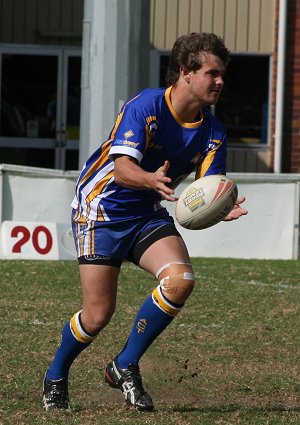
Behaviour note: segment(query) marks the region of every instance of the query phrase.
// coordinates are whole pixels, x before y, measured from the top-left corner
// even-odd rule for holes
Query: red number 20
[[[50,232],[46,227],[42,226],[37,226],[34,230],[32,234],[32,243],[34,248],[39,254],[43,255],[47,254],[51,250],[53,243],[53,239]],[[11,237],[17,238],[21,234],[21,238],[17,241],[13,247],[12,252],[15,253],[21,253],[21,247],[27,243],[30,239],[30,231],[26,227],[22,226],[17,226],[12,229],[11,233]],[[39,233],[44,233],[46,237],[46,243],[45,247],[41,247],[39,243]]]

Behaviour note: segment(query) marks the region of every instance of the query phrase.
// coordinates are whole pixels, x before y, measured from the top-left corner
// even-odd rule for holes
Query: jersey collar
[[[203,120],[203,115],[201,111],[201,118],[199,121],[190,123],[187,123],[182,120],[173,107],[171,101],[171,94],[172,86],[171,86],[167,88],[165,92],[165,99],[168,107],[172,115],[179,125],[180,125],[186,128],[194,128],[198,127],[202,124]]]

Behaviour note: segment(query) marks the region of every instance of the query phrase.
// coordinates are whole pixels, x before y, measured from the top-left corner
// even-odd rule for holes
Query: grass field
[[[117,311],[110,324],[97,339],[75,362],[70,372],[70,392],[73,409],[69,412],[45,413],[41,403],[41,386],[44,373],[59,342],[61,329],[67,319],[82,306],[77,263],[71,262],[1,261],[1,286],[0,404],[0,425],[39,424],[98,424],[161,425],[270,424],[300,424],[300,261],[270,261],[215,259],[193,259],[198,283],[184,310],[150,348],[140,363],[145,386],[155,400],[156,410],[152,413],[139,413],[124,406],[121,392],[109,388],[103,381],[103,368],[122,346],[130,329],[137,308],[155,285],[154,279],[130,264],[125,264],[122,269],[119,289]]]

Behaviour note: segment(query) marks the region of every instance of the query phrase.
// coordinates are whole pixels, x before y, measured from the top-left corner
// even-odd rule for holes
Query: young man
[[[58,408],[69,408],[68,383],[68,372],[74,360],[96,337],[111,319],[115,308],[119,272],[123,260],[129,260],[158,278],[157,287],[148,296],[138,312],[131,332],[123,349],[106,367],[105,380],[109,385],[122,391],[127,403],[142,411],[153,410],[153,401],[143,387],[139,369],[139,360],[151,344],[172,321],[180,311],[194,287],[194,276],[192,266],[185,244],[166,209],[159,204],[161,200],[175,202],[174,188],[194,170],[196,178],[211,174],[226,174],[226,133],[224,128],[210,112],[208,106],[216,104],[223,86],[223,77],[229,58],[229,52],[220,38],[213,34],[193,33],[182,37],[175,42],[170,59],[168,78],[168,88],[146,89],[125,103],[108,138],[87,161],[77,182],[76,193],[73,203],[73,231],[77,249],[83,295],[83,308],[72,317],[63,328],[61,343],[44,379],[44,405],[47,410]],[[240,197],[231,213],[226,217],[226,221],[236,219],[248,212],[239,205],[245,200]],[[144,325],[140,332],[139,322]]]

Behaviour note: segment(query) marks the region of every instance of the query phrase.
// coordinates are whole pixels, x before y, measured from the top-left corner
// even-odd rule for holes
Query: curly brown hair
[[[230,52],[225,46],[222,38],[212,33],[196,33],[195,32],[179,37],[174,44],[169,60],[169,63],[166,81],[168,86],[174,85],[178,81],[180,73],[180,67],[183,66],[186,70],[194,72],[202,67],[203,63],[203,55],[199,55],[199,53],[210,53],[220,58],[226,67],[229,61]]]

